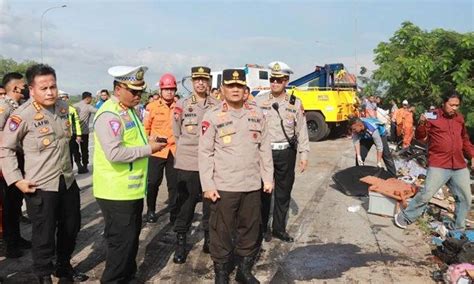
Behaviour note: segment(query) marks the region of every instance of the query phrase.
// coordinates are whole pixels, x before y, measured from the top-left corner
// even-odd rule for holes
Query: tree
[[[10,58],[5,58],[2,56],[0,56],[0,78],[4,76],[6,74],[10,72],[18,72],[25,75],[26,69],[32,65],[37,64],[37,62],[31,60],[27,60],[20,63],[18,63],[12,59]]]
[[[426,108],[432,105],[440,105],[442,94],[455,90],[463,96],[463,105],[462,110],[467,117],[469,126],[474,126],[474,115],[472,111],[474,107],[474,32],[462,33],[440,29],[435,29],[431,31],[425,31],[410,22],[404,22],[388,42],[380,42],[374,51],[375,55],[374,61],[379,67],[373,74],[374,79],[386,85],[386,98],[400,102],[401,100],[406,99],[411,103]]]

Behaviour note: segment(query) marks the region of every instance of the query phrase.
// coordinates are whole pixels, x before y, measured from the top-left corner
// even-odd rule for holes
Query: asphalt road
[[[353,165],[353,152],[350,138],[311,143],[310,166],[306,173],[297,174],[293,192],[288,222],[288,231],[297,240],[292,244],[287,244],[275,239],[263,245],[260,256],[254,268],[257,278],[264,283],[431,283],[431,271],[435,270],[430,260],[430,250],[425,238],[417,228],[413,226],[404,231],[396,228],[390,218],[367,214],[368,199],[347,196],[335,189],[331,177],[334,172]],[[139,281],[153,283],[213,283],[212,261],[208,255],[202,253],[203,233],[201,226],[201,204],[198,205],[188,242],[189,255],[186,264],[178,265],[172,262],[175,238],[170,224],[165,202],[167,195],[166,182],[160,187],[158,207],[160,217],[157,223],[144,225],[140,238],[140,247],[137,259]],[[97,283],[104,268],[105,244],[101,235],[103,230],[103,221],[99,207],[91,195],[91,174],[77,175],[78,184],[81,188],[82,225],[72,263],[79,270],[90,275],[90,283]],[[0,276],[6,278],[5,283],[33,283],[30,267],[31,263],[31,254],[27,251],[24,257],[15,260],[6,259],[0,254]],[[22,224],[22,234],[27,238],[31,238],[30,225]],[[360,204],[360,210],[354,213],[348,212],[347,207]],[[375,153],[370,153],[368,157],[374,157]]]

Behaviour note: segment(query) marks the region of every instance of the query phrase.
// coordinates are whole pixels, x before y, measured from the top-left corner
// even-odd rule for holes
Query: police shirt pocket
[[[236,133],[234,129],[230,127],[225,127],[220,129],[219,128],[218,133],[219,139],[223,147],[228,147],[232,145],[232,141],[234,140],[234,134]]]
[[[192,134],[197,134],[197,125],[198,127],[197,119],[195,118],[188,118],[184,119],[183,124],[184,128],[185,128],[187,133]]]
[[[38,130],[37,139],[38,150],[41,151],[46,150],[44,149],[52,148],[56,147],[57,143],[57,140],[54,134],[54,133],[50,127],[44,127]]]

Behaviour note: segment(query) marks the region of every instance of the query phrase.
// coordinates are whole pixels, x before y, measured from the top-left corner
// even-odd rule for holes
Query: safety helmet
[[[176,79],[172,74],[168,73],[165,73],[160,79],[158,84],[156,85],[161,89],[169,89],[173,88],[175,89],[177,88]]]

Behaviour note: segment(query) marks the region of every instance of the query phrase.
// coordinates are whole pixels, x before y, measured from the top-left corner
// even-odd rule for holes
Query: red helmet
[[[172,74],[168,73],[165,73],[160,79],[158,84],[160,89],[169,89],[173,88],[175,89],[177,88],[176,79]]]

